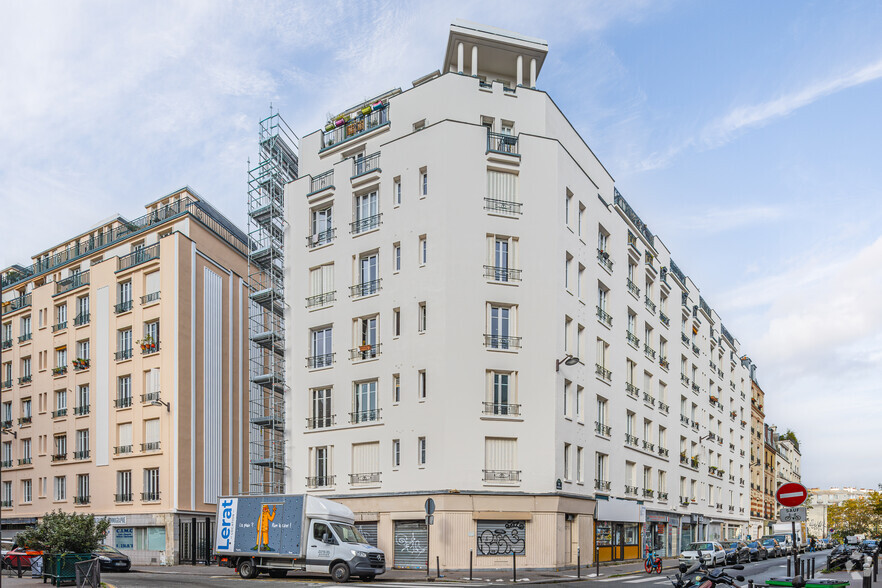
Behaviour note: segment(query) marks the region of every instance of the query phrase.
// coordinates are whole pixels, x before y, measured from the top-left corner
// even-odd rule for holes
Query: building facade
[[[800,464],[801,460],[801,456],[798,445],[788,438],[783,437],[779,437],[778,442],[778,466],[776,474],[778,486],[789,482],[801,483]]]
[[[829,505],[840,505],[847,500],[867,498],[873,490],[850,487],[834,487],[829,489],[809,488],[809,498],[807,502],[808,529],[810,534],[822,538],[829,536],[832,531],[832,527],[827,518]]]
[[[777,489],[777,470],[778,466],[777,459],[778,454],[777,445],[777,436],[776,427],[764,423],[763,427],[764,447],[764,474],[763,491],[764,503],[763,516],[767,525],[767,529],[777,521],[777,502],[775,496]]]
[[[182,523],[214,516],[217,495],[248,491],[247,241],[243,233],[187,187],[146,205],[146,215],[132,221],[117,216],[34,257],[32,266],[12,266],[2,273],[2,406],[2,509],[4,538],[55,509],[110,518],[112,525],[107,541],[128,553],[135,563],[176,563],[182,549],[193,545],[190,526],[182,538]]]
[[[750,474],[751,478],[750,505],[750,535],[754,538],[763,536],[768,528],[766,516],[766,492],[764,434],[764,392],[755,380],[751,380],[751,409]]]
[[[473,551],[477,568],[510,567],[512,551],[522,567],[559,567],[594,559],[641,558],[645,543],[670,556],[689,540],[741,537],[748,529],[748,371],[739,360],[740,346],[664,246],[617,191],[612,178],[536,80],[547,52],[545,41],[460,21],[451,27],[444,66],[404,91],[396,89],[354,107],[302,139],[299,154],[300,177],[286,188],[286,296],[290,301],[286,322],[288,492],[306,492],[339,500],[353,509],[365,534],[385,550],[392,567],[422,567],[439,556],[441,568],[467,568]],[[434,525],[426,527],[424,506],[427,497],[435,501]]]

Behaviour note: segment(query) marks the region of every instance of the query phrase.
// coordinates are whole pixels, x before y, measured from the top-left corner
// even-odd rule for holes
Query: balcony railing
[[[483,470],[483,482],[507,482],[511,483],[520,481],[520,470]]]
[[[377,358],[381,353],[381,344],[377,343],[367,345],[362,345],[356,348],[349,350],[350,354],[350,359],[353,361],[360,361]]]
[[[650,498],[654,497],[655,492],[651,489],[645,488],[643,490],[643,496],[646,498]]]
[[[328,487],[334,486],[335,482],[335,476],[331,475],[332,476],[314,476],[306,478],[307,487],[311,488],[315,488]]]
[[[115,313],[118,314],[124,313],[132,310],[133,304],[132,299],[124,301],[117,303],[114,307]]]
[[[502,282],[521,281],[521,274],[522,270],[498,266],[490,266],[484,265],[484,277],[493,281]]]
[[[629,343],[635,347],[639,347],[640,339],[635,336],[632,332],[628,331],[626,331],[626,339]]]
[[[307,429],[314,429],[329,428],[335,424],[335,415],[328,415],[330,416],[312,417],[307,417]]]
[[[644,440],[642,443],[642,447],[645,451],[654,452],[655,452],[655,444]]]
[[[494,152],[518,155],[518,136],[505,134],[495,133],[487,131],[487,150]]]
[[[78,450],[74,452],[74,459],[77,460],[84,460],[89,459],[90,455],[90,450],[86,449],[88,450]]]
[[[307,248],[315,248],[332,242],[336,235],[336,228],[331,228],[306,236],[307,244]]]
[[[699,347],[695,344],[693,343],[691,347],[692,347],[692,350],[695,355],[699,355],[700,351]]]
[[[599,364],[596,364],[596,375],[607,381],[611,381],[611,376],[612,372]]]
[[[380,152],[376,152],[366,156],[355,158],[353,160],[353,165],[352,176],[353,178],[379,169],[380,157]]]
[[[484,334],[484,344],[487,348],[505,350],[512,349],[519,349],[521,346],[521,337],[502,335],[496,335]]]
[[[23,334],[18,337],[18,341],[19,343],[23,343],[31,340],[32,338],[32,332],[28,332]]]
[[[32,463],[32,458],[30,457],[27,457],[23,458],[19,458],[18,460],[18,464],[19,466],[26,465],[31,465]]]
[[[53,419],[67,416],[67,408],[59,408],[59,409],[52,411],[52,417]]]
[[[684,345],[688,347],[690,343],[689,337],[683,332],[681,332],[681,341]]]
[[[610,258],[608,253],[598,248],[597,253],[597,259],[601,266],[602,266],[610,272],[614,271],[613,270],[613,262]]]
[[[77,359],[72,360],[72,366],[75,371],[81,371],[90,368],[90,359],[77,358]]]
[[[7,469],[13,467],[13,462],[10,458],[10,460],[6,460],[0,461],[0,468],[5,469]]]
[[[666,357],[661,357],[659,360],[659,365],[666,370],[670,369],[669,368],[669,362]]]
[[[161,492],[159,491],[150,491],[146,492],[141,492],[141,502],[154,502],[160,500]]]
[[[146,452],[159,451],[161,448],[161,441],[153,441],[151,442],[141,443],[140,448],[141,452]]]
[[[659,492],[658,495],[658,499],[661,501],[666,501],[668,498],[668,493],[666,492]]]
[[[114,404],[115,408],[126,408],[132,406],[132,396],[126,396],[124,397],[119,397],[114,400]]]
[[[31,374],[27,374],[18,378],[18,381],[19,385],[31,383],[32,379],[32,375]]]
[[[63,375],[67,373],[67,366],[65,365],[63,366],[59,366],[52,369],[52,372],[53,376]]]
[[[363,134],[389,123],[389,104],[384,104],[369,113],[360,115],[349,121],[340,124],[334,128],[323,132],[322,139],[322,149],[326,149],[333,146],[353,139]]]
[[[624,486],[625,490],[625,494],[632,495],[637,495],[639,489],[635,486],[627,485]]]
[[[114,357],[116,361],[121,361],[133,358],[132,357],[132,348],[125,349],[115,352]]]
[[[140,301],[142,305],[147,304],[160,299],[161,293],[158,291],[140,297]]]
[[[132,493],[118,493],[114,495],[114,501],[118,503],[132,502]]]
[[[25,294],[2,304],[2,314],[4,315],[21,309],[31,305],[31,294]]]
[[[659,314],[660,321],[667,327],[670,325],[670,320],[669,318],[664,312],[660,311]]]
[[[637,214],[630,206],[618,190],[614,187],[614,203],[624,212],[626,216],[649,242],[650,244],[654,246],[654,236],[648,228],[648,227],[640,218]]]
[[[160,342],[154,342],[152,343],[141,344],[141,351],[142,355],[148,355],[158,353],[160,350]]]
[[[668,413],[669,411],[669,405],[663,402],[659,401],[658,406],[659,410],[664,413]]]
[[[57,295],[62,294],[90,283],[90,273],[88,269],[86,271],[75,274],[67,278],[60,280],[55,283],[55,294]]]
[[[335,353],[327,353],[329,354],[324,354],[307,357],[307,368],[312,369],[333,366]]]
[[[351,485],[374,484],[381,482],[381,472],[372,472],[368,473],[353,473],[349,474],[350,482]]]
[[[160,392],[156,391],[156,392],[141,393],[141,403],[151,403],[160,400]]]
[[[640,296],[640,289],[630,278],[626,278],[626,283],[628,291],[636,298]]]
[[[626,392],[631,396],[637,398],[639,394],[639,388],[634,385],[634,384],[630,382],[626,382],[625,387],[626,385]]]
[[[77,496],[74,496],[74,504],[77,505],[86,505],[90,503],[90,496],[87,495],[83,496],[79,495],[75,495]]]
[[[9,388],[11,388],[13,381],[11,378],[1,381],[0,384],[0,388],[4,389]]]
[[[645,355],[646,355],[653,360],[655,359],[656,355],[656,351],[649,346],[649,344],[644,344],[644,349]]]
[[[63,330],[67,328],[67,321],[66,320],[60,322],[53,325],[52,326],[52,332],[54,333]]]
[[[51,455],[51,461],[53,462],[62,461],[66,461],[67,459],[67,454],[66,452],[64,453],[56,453]]]
[[[611,427],[603,423],[595,421],[595,432],[600,435],[607,437],[611,436]]]
[[[32,422],[32,416],[24,416],[18,418],[18,422],[19,426],[26,425],[30,425]]]
[[[596,311],[597,316],[600,321],[610,327],[612,326],[612,317],[604,310],[601,307],[597,306]]]
[[[314,194],[327,188],[333,186],[334,178],[334,170],[332,169],[317,175],[311,178],[310,189],[310,194]]]
[[[88,415],[90,412],[90,405],[86,405],[78,406],[74,407],[74,415],[79,416]]]
[[[350,287],[350,296],[354,298],[363,297],[378,293],[381,288],[381,284],[382,278],[356,284]]]
[[[700,427],[700,424],[696,421],[693,420],[693,422],[691,424],[692,429],[696,431],[699,431]]]
[[[646,308],[652,313],[654,314],[655,313],[657,308],[655,303],[647,296],[645,296],[644,299]]]
[[[358,219],[350,223],[350,233],[355,235],[369,231],[378,228],[381,223],[382,212],[378,214]]]
[[[625,443],[628,445],[632,446],[637,447],[639,441],[637,437],[631,434],[627,433],[625,435]]]
[[[655,398],[645,391],[643,394],[643,401],[648,404],[654,406],[656,401]]]
[[[77,315],[74,320],[74,326],[81,326],[89,323],[90,319],[90,313],[82,313]]]
[[[610,491],[611,487],[611,482],[606,480],[601,480],[595,479],[595,485],[594,483],[595,490],[602,491]]]
[[[160,251],[158,243],[147,247],[140,248],[128,255],[118,258],[117,271],[122,271],[154,259],[158,259]]]
[[[690,382],[690,381],[689,377],[682,373],[680,374],[681,382],[682,383],[688,387]]]
[[[515,201],[495,199],[484,197],[484,209],[495,212],[499,212],[507,214],[522,214],[523,204]]]
[[[697,394],[700,394],[701,390],[699,386],[694,382],[692,382],[691,387],[692,391]]]
[[[324,306],[330,303],[335,301],[336,297],[336,291],[329,292],[316,295],[306,298],[306,308],[309,308],[319,306]]]
[[[669,457],[669,450],[665,448],[659,447],[658,450],[658,454],[663,457]]]
[[[483,402],[483,414],[487,415],[504,416],[520,416],[520,404],[515,404],[495,402]]]
[[[133,453],[133,447],[130,443],[129,445],[114,446],[114,455],[124,455]]]
[[[374,409],[350,412],[350,423],[354,424],[379,421],[381,418],[381,409]]]
[[[688,417],[685,415],[681,414],[680,417],[680,422],[684,424],[689,425],[690,421],[689,417]]]

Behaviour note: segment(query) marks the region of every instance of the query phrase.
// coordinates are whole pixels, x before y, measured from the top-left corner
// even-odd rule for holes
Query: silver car
[[[713,541],[704,541],[702,542],[694,542],[688,545],[680,554],[679,563],[690,566],[700,560],[704,562],[707,566],[713,567],[726,564],[726,554],[724,548],[719,542]]]

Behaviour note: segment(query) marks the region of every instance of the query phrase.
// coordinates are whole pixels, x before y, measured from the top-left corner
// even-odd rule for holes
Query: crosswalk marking
[[[650,582],[656,580],[657,580],[657,578],[652,576],[649,577],[641,578],[634,580],[627,580],[622,583],[634,584]]]
[[[622,581],[622,577],[611,577],[609,578],[605,578],[597,581],[600,582],[609,582]]]
[[[852,578],[855,580],[862,580],[862,577],[860,573],[856,571],[852,571],[851,574]]]

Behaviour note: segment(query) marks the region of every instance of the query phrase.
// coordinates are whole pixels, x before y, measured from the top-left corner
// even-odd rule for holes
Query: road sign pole
[[[795,521],[790,524],[792,524],[792,546],[793,552],[794,572],[795,576],[799,571],[799,548],[796,542],[796,525]]]

